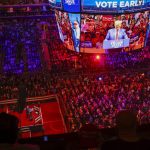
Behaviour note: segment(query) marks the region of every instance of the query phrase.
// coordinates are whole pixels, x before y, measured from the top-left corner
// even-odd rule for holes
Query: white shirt
[[[80,39],[80,28],[79,27],[77,28],[74,29],[76,39]]]

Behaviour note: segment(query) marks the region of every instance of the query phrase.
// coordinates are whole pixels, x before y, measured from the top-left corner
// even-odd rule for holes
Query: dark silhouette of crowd
[[[102,131],[98,129],[95,125],[91,124],[87,124],[81,127],[79,131],[76,135],[71,134],[69,135],[68,133],[68,138],[72,138],[70,139],[65,139],[65,135],[64,134],[63,145],[61,141],[58,142],[58,137],[53,139],[53,140],[52,144],[50,141],[42,141],[40,137],[35,140],[36,139],[27,139],[23,140],[19,139],[19,130],[18,126],[19,124],[19,120],[17,117],[10,114],[4,113],[0,113],[0,149],[3,150],[7,149],[12,150],[27,150],[25,149],[31,150],[35,149],[36,150],[40,150],[38,149],[45,150],[50,149],[55,150],[59,148],[63,150],[80,150],[85,149],[104,150],[108,150],[111,148],[119,150],[122,149],[124,150],[129,149],[145,150],[149,150],[150,146],[149,139],[140,135],[137,129],[138,125],[138,122],[137,117],[134,111],[132,110],[125,109],[117,112],[115,118],[116,125],[115,127],[116,131],[114,137],[112,136],[108,138],[104,138],[107,134],[102,133]],[[46,139],[49,139],[48,135]],[[56,142],[54,139],[56,138],[57,140]],[[59,143],[60,147],[58,144]]]
[[[140,149],[148,150],[150,147],[149,140],[144,138],[142,138],[138,135],[137,128],[138,123],[137,118],[134,112],[135,111],[124,110],[119,112],[118,113],[116,116],[116,124],[117,134],[116,138],[106,141],[102,144],[101,149],[104,150],[114,149],[118,150],[122,149],[123,150],[130,149],[128,150],[133,149],[142,150]]]
[[[0,113],[0,149],[3,150],[28,150],[26,149],[30,150],[34,150],[32,149],[38,150],[40,149],[39,146],[35,145],[27,144],[22,144],[18,143],[19,129],[19,119],[15,116],[5,113]]]

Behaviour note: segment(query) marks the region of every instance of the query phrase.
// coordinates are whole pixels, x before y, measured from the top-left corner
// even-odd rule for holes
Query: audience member
[[[20,144],[17,142],[18,138],[18,130],[19,132],[18,126],[19,122],[18,118],[12,115],[4,113],[0,113],[0,150],[39,150],[40,148],[36,145]]]
[[[134,150],[132,149],[139,150],[149,150],[150,148],[150,141],[145,139],[141,139],[137,134],[136,132],[137,120],[136,116],[133,112],[126,110],[124,110],[119,112],[116,118],[116,122],[118,131],[118,137],[115,139],[108,141],[104,142],[102,146],[102,150],[108,150],[112,149],[119,150]]]

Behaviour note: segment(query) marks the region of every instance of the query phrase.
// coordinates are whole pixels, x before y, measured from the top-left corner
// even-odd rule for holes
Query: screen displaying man
[[[128,51],[140,49],[144,47],[145,40],[147,29],[147,25],[149,21],[149,11],[144,11],[146,12],[130,13],[132,14],[105,15],[85,14],[81,14],[81,37],[80,48],[80,52],[89,53],[100,53],[113,52]],[[87,39],[87,35],[88,33],[88,37]],[[76,20],[78,19],[73,19]],[[89,29],[94,29],[92,30]],[[90,42],[90,47],[89,45]]]
[[[121,28],[122,26],[122,21],[118,20],[116,22],[115,20],[114,26],[115,24],[115,28],[109,29],[107,33],[106,37],[103,43],[103,47],[105,50],[110,49],[115,49],[127,47],[129,46],[129,39],[125,31],[125,29]],[[119,49],[122,50],[124,49]]]
[[[105,40],[115,40],[124,39],[128,39],[128,37],[125,31],[126,30],[121,28],[122,26],[122,21],[118,20],[116,21],[115,22],[115,28],[111,29],[109,29],[107,34]]]
[[[78,21],[74,21],[73,24],[73,30],[72,28],[73,32],[73,39],[76,52],[79,52],[80,36],[80,27]]]
[[[67,12],[65,12],[57,11],[56,9],[55,13],[57,24],[60,37],[60,38],[64,44],[67,49],[74,50],[74,46],[72,37],[71,26],[69,19],[69,16]]]

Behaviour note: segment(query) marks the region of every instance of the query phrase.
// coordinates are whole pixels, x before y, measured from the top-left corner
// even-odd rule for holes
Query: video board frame
[[[66,0],[48,0],[50,5],[54,10],[55,8],[60,10],[72,13],[101,13],[106,14],[124,13],[137,12],[143,10],[149,10],[150,8],[150,0],[106,0],[108,1],[102,0]],[[59,1],[61,5],[62,6],[58,6],[57,4],[58,2],[56,1]]]
[[[75,51],[77,52],[90,53],[106,53],[106,50],[104,50],[101,52],[99,50],[95,51],[92,51],[88,52],[84,47],[84,50],[81,44],[82,44],[82,34],[81,36],[82,28],[81,30],[82,26],[82,15],[92,15],[99,16],[97,15],[101,16],[100,15],[99,13],[94,14],[80,13],[82,14],[76,13],[69,13],[72,14],[77,15],[81,15],[80,21],[80,25],[79,25],[81,33],[80,31],[80,42],[79,49],[81,50],[76,50],[75,47],[75,43],[73,47],[75,48],[74,49],[70,49]],[[126,49],[125,47],[125,51],[130,51],[140,49],[144,47],[145,46],[147,31],[149,30],[146,30],[143,36],[144,36],[143,38],[144,40],[141,45],[140,47],[136,46],[138,48],[132,48],[132,49],[127,47]],[[128,15],[132,15],[137,14],[139,13],[133,13],[119,14],[115,13],[117,14],[113,14],[112,16],[117,16]],[[140,11],[142,12],[138,12],[142,14],[143,13],[147,12],[149,17],[149,11]],[[148,26],[149,20],[148,18],[147,26],[145,28]],[[73,37],[73,32],[72,34],[72,39]],[[108,15],[104,15],[102,16],[106,16]],[[74,40],[72,40],[73,42],[74,44]],[[66,12],[66,13],[70,14],[67,12]],[[142,38],[141,39],[142,41]]]

